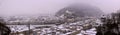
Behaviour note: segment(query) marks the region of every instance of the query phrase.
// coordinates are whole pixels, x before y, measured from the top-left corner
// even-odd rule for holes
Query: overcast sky
[[[0,15],[5,16],[10,16],[25,15],[49,15],[47,14],[53,15],[54,13],[67,6],[74,3],[84,3],[92,5],[100,8],[103,12],[108,13],[114,12],[120,8],[120,0],[0,0]]]

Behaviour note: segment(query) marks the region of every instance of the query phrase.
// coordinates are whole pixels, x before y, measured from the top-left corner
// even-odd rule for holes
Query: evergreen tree
[[[120,23],[120,12],[116,12],[118,13],[113,13],[111,14],[111,18],[107,17],[107,18],[100,20],[103,21],[103,25],[100,26],[96,28],[97,30],[97,34],[95,35],[120,35],[120,29],[119,31],[120,27],[119,29],[120,25],[119,27]]]

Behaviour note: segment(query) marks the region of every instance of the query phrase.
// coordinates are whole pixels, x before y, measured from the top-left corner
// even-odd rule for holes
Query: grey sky
[[[75,3],[79,2],[77,3],[83,3],[90,4],[94,6],[97,6],[98,7],[106,13],[109,13],[114,12],[120,8],[120,0],[0,0],[0,15],[4,16],[8,16],[21,15],[40,15],[53,14],[64,7],[65,7],[70,4]]]

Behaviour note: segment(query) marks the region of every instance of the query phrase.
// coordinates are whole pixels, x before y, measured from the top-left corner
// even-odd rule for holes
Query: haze
[[[108,13],[115,12],[118,10],[119,10],[120,6],[120,0],[0,0],[0,15],[3,16],[11,16],[26,15],[53,15],[58,11],[63,8],[71,4],[76,3],[83,3],[92,5],[98,7],[104,12],[108,14]]]

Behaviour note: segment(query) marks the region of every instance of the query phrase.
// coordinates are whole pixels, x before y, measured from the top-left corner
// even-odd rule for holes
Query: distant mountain
[[[60,16],[66,12],[67,11],[73,12],[75,15],[79,17],[92,16],[98,17],[102,15],[103,14],[102,10],[101,10],[97,7],[85,4],[74,4],[72,5],[71,5],[62,9],[57,12],[55,16]]]

